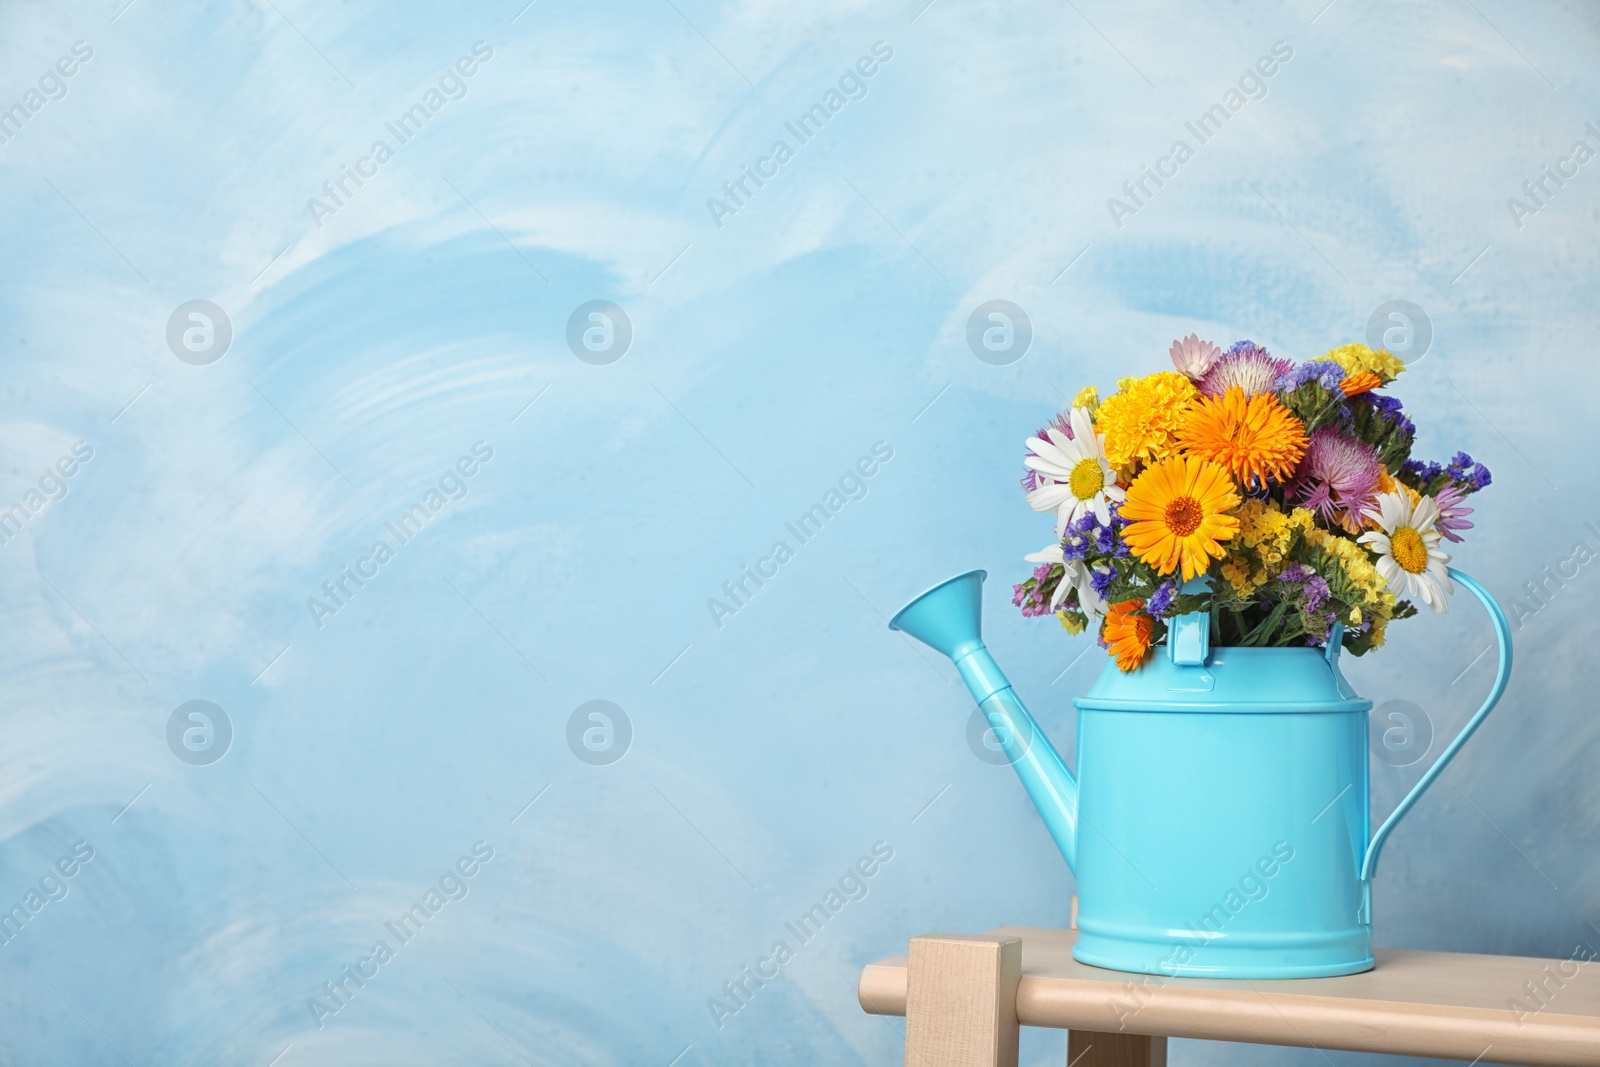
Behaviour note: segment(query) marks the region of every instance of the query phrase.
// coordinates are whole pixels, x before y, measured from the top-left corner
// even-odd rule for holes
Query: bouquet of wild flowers
[[[1038,565],[1031,578],[1016,586],[1014,601],[1026,617],[1055,614],[1072,634],[1096,622],[1100,642],[1125,672],[1139,667],[1174,615],[1206,609],[1213,613],[1212,643],[1264,647],[1341,643],[1356,656],[1382,644],[1389,621],[1416,614],[1411,597],[1442,613],[1452,588],[1441,543],[1472,527],[1464,499],[1490,484],[1490,471],[1461,452],[1447,466],[1410,459],[1415,427],[1396,398],[1380,393],[1405,367],[1389,352],[1351,343],[1298,366],[1246,340],[1223,351],[1193,335],[1171,346],[1175,371],[1119,380],[1117,392],[1101,401],[1091,385],[1029,441],[1023,485],[1034,511],[1055,513],[1057,541],[1026,559]]]

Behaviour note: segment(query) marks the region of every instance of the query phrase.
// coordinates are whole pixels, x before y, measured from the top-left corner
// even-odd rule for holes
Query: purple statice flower
[[[1401,400],[1392,396],[1371,392],[1366,395],[1370,404],[1383,416],[1407,435],[1414,436],[1416,428],[1413,422],[1403,413]]]
[[[1425,486],[1439,475],[1444,472],[1444,468],[1438,463],[1413,460],[1407,460],[1403,467],[1404,472],[1412,476]]]
[[[1294,367],[1293,360],[1275,358],[1265,349],[1249,341],[1241,341],[1232,346],[1211,368],[1198,383],[1201,393],[1209,399],[1223,396],[1232,385],[1240,385],[1246,398],[1272,390],[1276,382]]]
[[[1013,605],[1020,608],[1024,618],[1031,618],[1052,613],[1049,607],[1048,600],[1044,593],[1044,583],[1051,571],[1051,564],[1040,564],[1033,571],[1033,586],[1030,590],[1026,583],[1014,585]]]
[[[1469,492],[1476,492],[1491,485],[1492,478],[1488,469],[1480,463],[1476,463],[1466,452],[1458,452],[1446,469],[1453,481],[1467,483]]]
[[[1109,506],[1111,522],[1109,530],[1114,537],[1114,547],[1111,554],[1115,557],[1125,557],[1130,555],[1130,549],[1126,542],[1120,537],[1122,531],[1130,524],[1130,520],[1122,519],[1120,515],[1121,502],[1112,501]]]
[[[1091,535],[1098,527],[1097,517],[1091,512],[1086,512],[1068,526],[1062,541],[1063,558],[1067,561],[1082,561],[1095,545]]]
[[[1157,587],[1150,597],[1146,606],[1149,613],[1154,616],[1159,618],[1167,611],[1178,591],[1178,582],[1170,579]]]
[[[1337,362],[1330,360],[1312,360],[1294,367],[1275,381],[1272,387],[1273,391],[1282,393],[1289,392],[1311,381],[1316,381],[1326,390],[1330,392],[1337,391],[1345,376],[1344,370]]]
[[[1113,552],[1117,545],[1116,534],[1112,528],[1096,526],[1093,537],[1095,549],[1100,553],[1104,554]]]
[[[1110,506],[1111,525],[1103,527],[1092,512],[1087,512],[1068,527],[1062,542],[1064,558],[1068,560],[1083,560],[1091,552],[1102,555],[1109,554],[1117,557],[1129,555],[1129,549],[1119,536],[1121,530],[1128,525],[1128,520],[1121,519],[1117,511],[1118,503],[1113,501]]]
[[[1374,505],[1380,481],[1381,466],[1370,447],[1338,429],[1324,428],[1312,434],[1291,487],[1303,505],[1313,510],[1329,526],[1340,525],[1353,533],[1360,528],[1362,512]]]
[[[1328,584],[1320,575],[1298,563],[1291,563],[1280,571],[1278,577],[1281,581],[1296,585],[1303,585],[1303,590],[1306,600],[1305,607],[1307,611],[1315,613],[1321,609],[1330,595]]]
[[[1090,568],[1090,575],[1091,583],[1096,592],[1102,599],[1106,598],[1110,587],[1116,576],[1116,571],[1111,568],[1102,569],[1096,568]]]
[[[1456,531],[1474,528],[1474,524],[1462,517],[1473,513],[1474,508],[1462,506],[1462,502],[1470,491],[1452,483],[1436,495],[1435,500],[1439,510],[1439,516],[1434,526],[1444,538],[1450,541],[1460,543],[1463,539]]]

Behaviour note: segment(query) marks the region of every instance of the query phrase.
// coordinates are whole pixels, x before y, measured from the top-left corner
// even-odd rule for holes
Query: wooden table
[[[1378,949],[1376,969],[1359,975],[1317,979],[1277,980],[1180,979],[1124,973],[1088,966],[1071,958],[1076,931],[1007,927],[980,935],[933,934],[911,939],[909,955],[871,964],[861,974],[858,999],[867,1013],[905,1016],[907,1067],[1016,1067],[1019,1024],[1069,1030],[1068,1063],[1073,1067],[1165,1067],[1167,1036],[1532,1065],[1600,1065],[1600,962],[1586,961],[1588,952],[1563,960]]]

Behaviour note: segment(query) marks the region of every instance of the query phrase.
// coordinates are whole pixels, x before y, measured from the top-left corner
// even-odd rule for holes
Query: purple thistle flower
[[[1071,427],[1068,413],[1058,412],[1047,425],[1038,430],[1034,436],[1049,443],[1057,444],[1062,440],[1074,440],[1074,435]],[[1029,467],[1020,483],[1026,492],[1032,492],[1050,481]],[[1029,451],[1028,456],[1033,456],[1034,452]]]
[[[1452,542],[1460,542],[1464,539],[1455,531],[1474,528],[1474,523],[1465,520],[1463,516],[1473,513],[1474,508],[1462,506],[1462,502],[1469,491],[1454,483],[1441,490],[1434,499],[1439,509],[1439,517],[1434,525],[1443,537]]]
[[[1069,415],[1065,412],[1058,412],[1047,426],[1041,428],[1036,436],[1059,443],[1058,433],[1063,436],[1065,440],[1074,440],[1074,434],[1070,424]]]
[[[1311,381],[1316,381],[1326,390],[1330,392],[1337,391],[1345,376],[1343,368],[1333,360],[1312,360],[1297,366],[1278,378],[1272,386],[1273,390],[1280,393],[1289,392]]]
[[[1247,398],[1269,391],[1294,365],[1292,360],[1275,358],[1265,349],[1249,341],[1240,341],[1234,345],[1218,360],[1198,383],[1201,393],[1208,398],[1221,397],[1232,385],[1239,385]]]
[[[1296,474],[1293,488],[1303,505],[1313,510],[1329,526],[1340,525],[1352,532],[1360,527],[1361,513],[1374,504],[1380,481],[1381,466],[1370,447],[1337,429],[1325,428],[1313,433]]]

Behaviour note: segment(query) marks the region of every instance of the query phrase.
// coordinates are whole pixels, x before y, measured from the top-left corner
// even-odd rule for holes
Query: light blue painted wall
[[[81,841],[94,855],[0,952],[0,1064],[898,1064],[902,1030],[857,1008],[854,975],[919,931],[1065,922],[1073,883],[1008,770],[976,760],[964,737],[971,705],[949,668],[883,628],[887,613],[956,569],[989,567],[990,644],[1047,727],[1071,747],[1070,700],[1101,666],[1087,640],[1013,616],[1007,588],[1050,534],[1016,489],[1023,439],[1078,385],[1160,368],[1173,336],[1250,337],[1301,359],[1362,336],[1373,308],[1400,297],[1427,311],[1435,340],[1398,387],[1432,457],[1466,448],[1496,472],[1457,563],[1508,601],[1600,528],[1594,468],[1600,162],[1588,163],[1535,214],[1515,220],[1505,202],[1580,139],[1600,149],[1600,19],[1589,4],[1303,2],[1269,5],[702,3],[410,5],[10,3],[0,15],[0,102],[29,114],[2,148],[0,509],[18,502],[78,440],[94,454],[0,551],[0,903],[9,907]],[[1503,707],[1391,842],[1375,900],[1380,944],[1555,956],[1600,941],[1600,731],[1589,674],[1600,563],[1587,563],[1518,629],[1519,668]],[[1463,722],[1490,681],[1487,623],[1460,597],[1457,612],[1396,627],[1389,649],[1349,669],[1366,696],[1420,704],[1444,733]],[[480,440],[494,457],[343,609],[316,624],[305,603]],[[1278,40],[1294,58],[1120,229],[1105,205]],[[314,222],[307,204],[479,40],[494,55],[338,210]],[[1024,359],[1004,367],[978,361],[963,339],[969,314],[990,298],[1021,304],[1036,334]],[[564,342],[568,315],[594,298],[622,305],[635,335],[619,363],[581,363]],[[609,767],[581,763],[565,741],[573,709],[600,698],[626,710],[632,747]],[[180,362],[164,337],[173,309],[200,298],[226,310],[235,338],[217,363]],[[223,707],[234,735],[221,761],[192,767],[168,749],[167,720],[195,698]],[[894,55],[808,145],[783,129],[880,40]],[[893,455],[808,545],[784,531],[878,441]],[[409,944],[385,930],[478,841],[494,854]],[[805,945],[785,928],[879,842],[894,855]],[[783,538],[796,553],[746,607],[716,626],[706,601]],[[721,227],[706,200],[783,136],[798,151]],[[795,958],[719,1029],[706,1002],[782,938]],[[395,956],[320,1028],[306,1002],[382,938]],[[1179,1043],[1175,1064],[1313,1064],[1319,1053]],[[35,113],[26,94],[78,40],[94,52]],[[1375,766],[1374,808],[1385,813],[1422,769]],[[1027,1043],[1026,1063],[1063,1063],[1059,1034]]]

